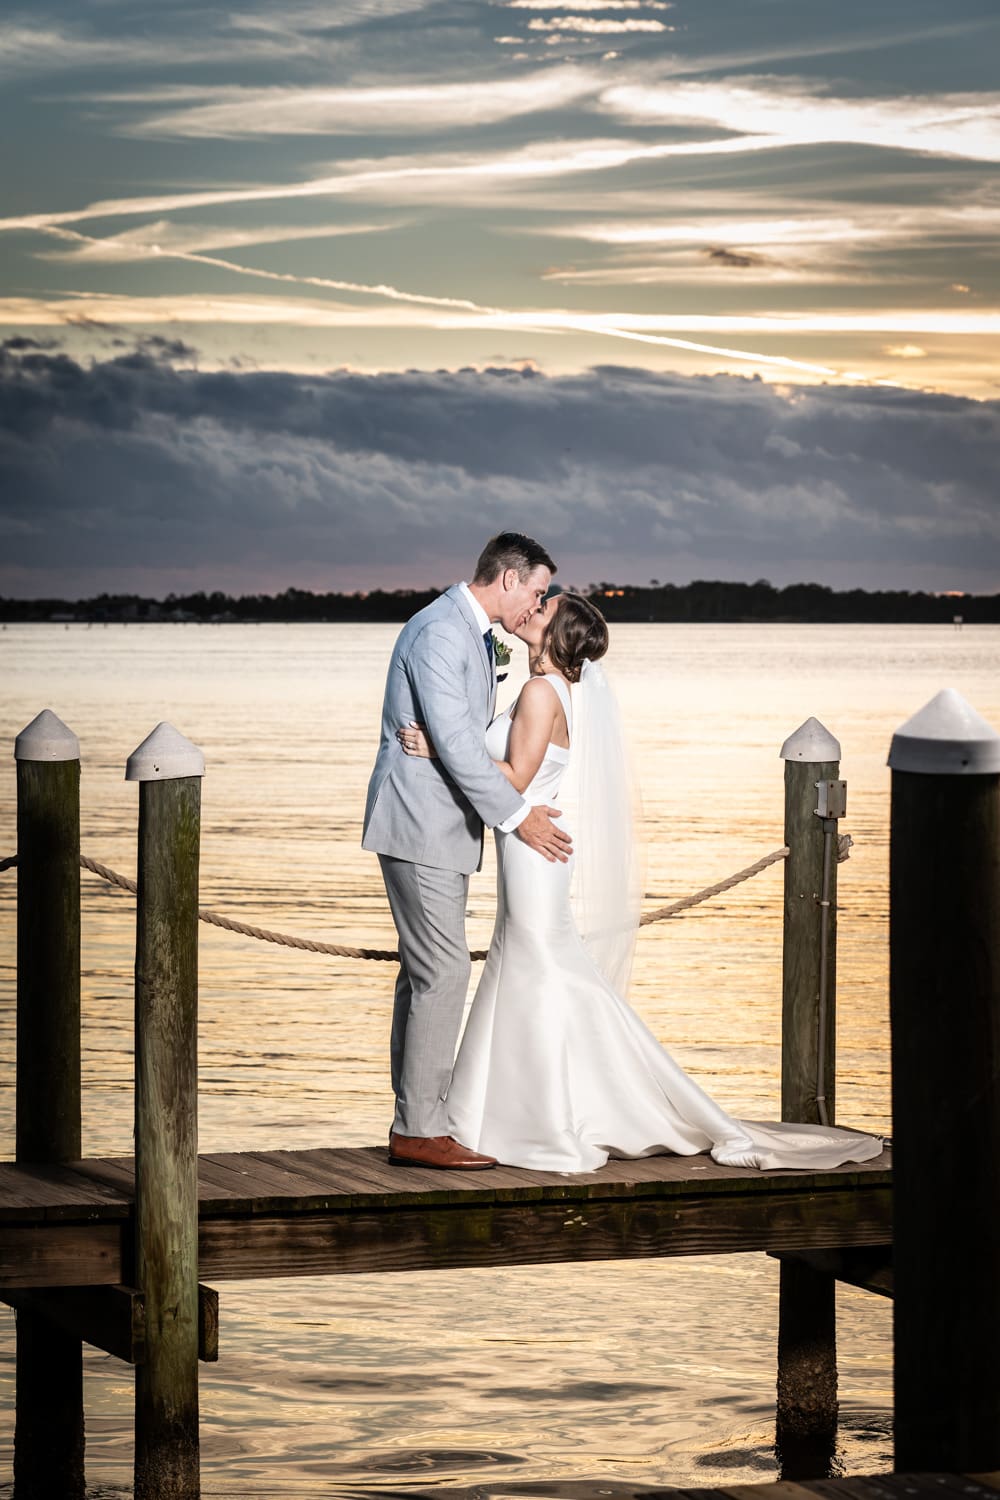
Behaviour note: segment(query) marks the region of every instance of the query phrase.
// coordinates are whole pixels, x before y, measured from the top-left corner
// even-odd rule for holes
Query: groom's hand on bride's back
[[[556,825],[553,820],[562,816],[559,808],[538,805],[533,806],[515,831],[526,844],[551,862],[566,862],[572,853],[572,842],[570,836]]]

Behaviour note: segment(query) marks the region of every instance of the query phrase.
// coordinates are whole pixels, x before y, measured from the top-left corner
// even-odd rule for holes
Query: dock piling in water
[[[58,1163],[76,1160],[81,1154],[80,1015],[80,749],[76,735],[47,708],[16,737],[15,750],[17,781],[17,983],[16,1158],[19,1163]],[[17,1500],[81,1500],[85,1493],[82,1347],[80,1339],[54,1325],[39,1308],[19,1312],[16,1331],[16,1419],[14,1449],[14,1481]]]
[[[839,783],[840,744],[820,722],[811,717],[783,743],[780,754],[785,763],[785,842],[789,850],[784,871],[782,1022],[782,1120],[809,1123],[833,1123],[835,1109],[836,947],[836,816],[820,816],[820,812],[840,813],[831,798],[831,788]],[[783,1258],[780,1267],[776,1439],[784,1478],[819,1477],[826,1472],[836,1443],[838,1407],[834,1276],[812,1265]]]
[[[1000,736],[957,693],[946,689],[898,730],[891,745],[890,962],[894,1162],[894,1229],[895,1467],[927,1471],[952,1465],[970,1473],[1000,1470],[1000,1275],[1000,862]]]
[[[125,778],[140,782],[135,1007],[136,1282],[145,1299],[146,1345],[144,1361],[136,1367],[135,1500],[194,1500],[199,1495],[197,1097],[198,897],[200,834],[200,779],[205,772],[202,753],[168,724],[160,724],[129,758]]]

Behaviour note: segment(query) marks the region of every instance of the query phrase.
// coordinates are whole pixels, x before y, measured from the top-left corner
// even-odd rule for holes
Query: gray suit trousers
[[[399,941],[400,969],[396,984],[391,1041],[392,1086],[397,1099],[392,1131],[406,1136],[429,1137],[448,1134],[445,1100],[451,1076],[471,970],[465,927],[469,875],[379,854],[379,861]]]

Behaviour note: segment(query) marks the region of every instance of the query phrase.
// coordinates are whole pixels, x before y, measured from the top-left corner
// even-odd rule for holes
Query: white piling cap
[[[936,775],[980,775],[1000,772],[1000,735],[955,689],[943,689],[895,732],[891,743],[887,765],[896,770]]]
[[[779,753],[781,759],[799,761],[815,764],[825,762],[839,762],[841,755],[841,743],[814,717],[810,717],[784,742]]]
[[[132,753],[127,760],[125,779],[131,781],[146,781],[200,777],[205,774],[205,763],[202,751],[168,723],[162,721]]]
[[[56,762],[79,760],[80,750],[78,738],[50,709],[44,709],[16,737],[14,754],[16,760]]]

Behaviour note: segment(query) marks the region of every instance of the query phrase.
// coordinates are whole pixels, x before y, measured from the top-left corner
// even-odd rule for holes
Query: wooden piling
[[[946,689],[902,727],[893,738],[890,891],[890,996],[892,1039],[894,1181],[895,1467],[926,1471],[953,1464],[967,1473],[1000,1470],[1000,1276],[1000,884],[1000,737],[958,694]]]
[[[839,777],[840,743],[813,717],[787,739],[780,753],[785,762],[785,842],[789,849],[784,872],[782,1023],[782,1120],[810,1123],[834,1121],[836,942],[836,822],[818,817],[819,783],[836,782]],[[782,1475],[786,1479],[821,1477],[829,1471],[835,1449],[838,1418],[835,1277],[813,1266],[783,1260],[780,1266],[776,1440]]]
[[[129,758],[126,777],[140,782],[135,1004],[136,1008],[136,1282],[144,1297],[146,1313],[145,1360],[136,1369],[135,1500],[193,1500],[200,1494],[198,1408],[197,1010],[197,954],[201,752],[168,725],[161,724]]]
[[[17,957],[16,1156],[24,1162],[60,1162],[79,1158],[81,1148],[80,1073],[80,766],[78,738],[47,709],[17,737]]]
[[[832,847],[827,843],[826,820],[817,815],[819,791],[816,784],[839,779],[840,745],[815,718],[808,720],[785,743],[780,754],[785,762],[785,842],[790,852],[785,862],[782,989],[782,1120],[823,1124],[823,1103],[829,1124],[835,1118],[836,972],[836,899],[837,887],[836,830],[832,830]],[[820,1028],[824,946],[826,950],[826,989],[822,1032]],[[829,906],[823,907],[825,873]],[[827,938],[824,944],[824,909],[827,914]]]
[[[17,736],[17,961],[16,1158],[19,1163],[55,1163],[76,1160],[81,1154],[80,1070],[80,763],[78,738],[49,710],[45,710]],[[82,1347],[80,1339],[60,1329],[38,1308],[18,1314],[16,1333],[16,1414],[13,1467],[16,1500],[81,1500],[85,1493]]]

